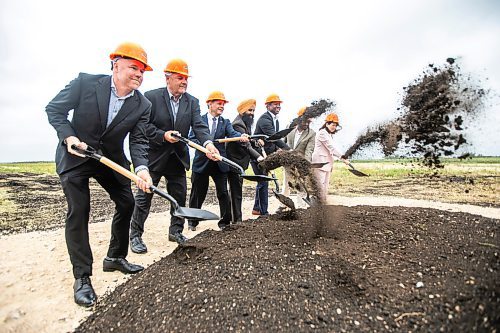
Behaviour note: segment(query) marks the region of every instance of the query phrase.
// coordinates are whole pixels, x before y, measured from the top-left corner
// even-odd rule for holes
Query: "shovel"
[[[175,216],[195,220],[218,220],[219,216],[211,212],[205,210],[193,208],[181,207],[179,205],[175,199],[167,193],[162,191],[151,184],[150,190],[155,193],[168,200],[172,203],[174,209],[172,213]],[[86,149],[82,149],[73,144],[70,148],[90,158],[92,158],[100,162],[133,181],[136,182],[141,178],[109,159],[98,154],[94,148],[88,145]]]
[[[268,138],[264,138],[265,141],[271,142],[276,141],[283,138],[289,134],[290,132],[294,130],[293,126],[289,128],[285,129],[277,132],[272,135],[267,137]]]
[[[248,180],[257,182],[264,181],[270,181],[276,179],[271,177],[262,175],[245,175],[243,168],[234,162],[230,160],[225,157],[218,154],[213,154],[219,161],[223,162],[236,169],[240,172],[240,177]],[[209,153],[209,150],[202,146],[188,139],[174,133],[171,135],[193,148],[205,153]]]
[[[236,142],[240,141],[240,137],[234,137],[232,138],[215,139],[217,140],[214,140],[220,143],[232,142]],[[260,135],[253,135],[249,136],[249,139],[252,140],[256,140],[261,139],[265,140],[268,136],[261,134],[263,135],[258,134]]]
[[[277,199],[286,206],[290,208],[292,210],[296,210],[295,205],[292,199],[282,194],[278,193],[273,189],[272,191]]]
[[[345,164],[350,167],[349,168],[348,171],[349,171],[353,174],[359,177],[368,177],[369,175],[362,172],[354,168],[354,166],[349,162]]]
[[[325,165],[329,163],[327,162],[318,162],[314,163],[310,163],[310,167],[313,168],[321,168]]]
[[[277,199],[283,204],[293,210],[295,210],[295,206],[293,200],[286,196],[277,192],[279,192],[279,184],[277,179],[273,171],[272,170],[271,175],[274,180],[276,190],[272,190],[272,191]],[[264,158],[267,158],[267,154],[262,146],[262,154]]]

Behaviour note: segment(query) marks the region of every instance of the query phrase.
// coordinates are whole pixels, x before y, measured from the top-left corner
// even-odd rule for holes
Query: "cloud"
[[[344,129],[338,138],[340,147],[347,147],[362,130],[372,124],[395,116],[402,89],[422,71],[429,62],[442,63],[448,56],[460,56],[464,69],[479,73],[493,90],[500,91],[499,45],[497,41],[500,30],[499,15],[500,7],[497,1],[382,1],[328,2],[312,0],[307,2],[263,1],[259,0],[245,3],[226,1],[190,1],[188,6],[170,2],[148,2],[140,5],[135,1],[110,2],[91,0],[84,2],[19,0],[1,3],[0,40],[2,44],[0,115],[0,161],[52,160],[57,140],[55,132],[47,122],[44,108],[51,98],[81,71],[91,73],[110,73],[108,56],[115,46],[125,40],[137,41],[147,50],[154,72],[146,74],[141,92],[165,85],[162,70],[170,58],[181,57],[189,63],[192,76],[188,91],[203,101],[211,90],[222,90],[231,102],[224,113],[230,119],[235,116],[238,101],[248,98],[257,98],[257,114],[264,112],[264,98],[271,93],[278,93],[284,101],[281,117],[284,123],[292,119],[300,107],[320,98],[329,98],[337,101],[339,114],[344,120]],[[500,155],[500,144],[489,145],[480,137],[498,130],[488,117],[482,131],[477,136],[478,147],[488,154]],[[499,105],[492,107],[492,118]]]

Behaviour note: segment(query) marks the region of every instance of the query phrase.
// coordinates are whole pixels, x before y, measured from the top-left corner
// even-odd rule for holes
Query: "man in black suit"
[[[258,162],[262,161],[263,157],[253,147],[250,142],[228,142],[226,147],[227,153],[227,157],[239,165],[245,170],[248,168],[251,159]],[[228,175],[228,179],[230,191],[232,214],[232,220],[234,224],[242,221],[242,202],[243,180],[236,170],[230,169]],[[256,106],[256,99],[248,99],[241,102],[237,108],[238,114],[233,121],[232,125],[234,129],[242,134],[251,135],[251,131],[254,118],[254,114]]]
[[[66,241],[75,279],[74,288],[74,299],[77,304],[84,306],[93,306],[97,299],[91,283],[93,257],[89,241],[88,227],[90,207],[89,179],[94,178],[109,194],[115,205],[115,212],[111,227],[111,238],[106,258],[103,263],[103,271],[120,271],[133,274],[143,270],[142,266],[132,264],[127,261],[130,219],[134,208],[134,200],[129,180],[95,160],[90,159],[72,149],[72,144],[83,150],[90,146],[128,170],[130,165],[123,152],[123,142],[128,133],[131,157],[136,172],[140,179],[137,184],[140,189],[148,190],[152,183],[147,167],[148,161],[147,156],[148,140],[146,134],[146,126],[150,118],[151,103],[137,90],[142,83],[144,71],[151,71],[145,51],[139,45],[132,43],[122,43],[110,56],[112,63],[112,75],[93,75],[82,73],[65,87],[46,107],[47,118],[57,132],[59,142],[56,153],[56,165],[68,206],[65,230]],[[74,109],[72,119],[68,121],[68,113]]]
[[[279,125],[279,121],[277,117],[281,109],[281,104],[282,102],[278,95],[272,94],[267,97],[265,104],[267,110],[258,120],[254,132],[255,135],[262,134],[269,136],[273,135],[280,129]],[[268,182],[257,182],[254,206],[252,212],[253,215],[268,215]],[[278,140],[274,142],[266,142],[263,148],[266,154],[268,155],[280,149],[290,150],[289,146],[281,140]],[[251,163],[254,174],[262,176],[263,172],[256,161],[252,161]]]
[[[231,219],[231,207],[230,200],[227,188],[227,175],[229,171],[229,166],[223,163],[210,160],[203,154],[200,151],[196,151],[193,163],[193,169],[191,179],[192,183],[189,204],[189,208],[201,208],[206,197],[209,185],[209,178],[211,177],[215,184],[217,197],[219,202],[220,214],[221,218],[218,225],[221,230],[229,226]],[[229,120],[222,117],[225,104],[228,102],[222,92],[218,91],[214,91],[209,96],[206,101],[208,108],[208,113],[202,116],[202,119],[209,127],[212,140],[227,138],[240,137],[240,141],[248,143],[248,135],[234,130]],[[225,143],[215,143],[222,157],[226,157]],[[198,221],[194,220],[189,220],[189,228],[194,231],[198,225]],[[190,133],[190,139],[197,143],[194,133]]]
[[[201,120],[199,100],[186,92],[189,74],[187,65],[182,59],[173,59],[167,65],[164,71],[166,78],[166,87],[160,88],[146,92],[145,96],[152,102],[151,119],[148,128],[148,135],[150,139],[149,156],[149,169],[155,187],[163,176],[166,180],[168,193],[177,201],[180,206],[185,206],[187,189],[186,172],[190,167],[190,161],[188,147],[173,136],[174,133],[187,138],[191,127],[197,139],[211,152],[206,157],[216,160],[211,154],[219,152],[212,143],[207,124]],[[142,239],[145,222],[149,214],[153,194],[138,191],[130,230],[131,250],[136,253],[147,253],[147,248]],[[184,219],[173,215],[174,208],[171,203],[170,215],[171,219],[168,239],[182,245],[187,239],[182,233],[184,226]]]

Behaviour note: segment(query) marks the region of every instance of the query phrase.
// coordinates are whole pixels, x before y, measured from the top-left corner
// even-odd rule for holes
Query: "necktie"
[[[214,138],[217,126],[217,120],[214,116],[212,119],[213,120],[210,134],[212,138]]]
[[[276,127],[275,125],[276,129],[276,132],[280,131],[279,130],[279,122],[277,118],[276,121]]]

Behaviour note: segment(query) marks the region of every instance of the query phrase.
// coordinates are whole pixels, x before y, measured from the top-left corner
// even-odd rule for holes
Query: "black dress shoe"
[[[74,290],[74,299],[76,304],[86,307],[94,306],[97,300],[97,297],[91,283],[89,276],[85,276],[80,278],[76,278],[73,286]]]
[[[134,274],[139,272],[143,270],[144,268],[142,266],[130,263],[125,259],[123,258],[112,258],[106,257],[103,262],[103,271],[108,272],[117,270],[123,272],[121,273],[130,274]]]
[[[179,232],[172,234],[170,232],[168,238],[169,240],[170,241],[176,242],[181,245],[185,243],[188,239],[188,238],[184,236],[181,232]]]
[[[145,253],[147,252],[147,248],[141,237],[138,236],[133,238],[130,241],[130,247],[132,252],[135,253],[140,254]]]
[[[230,224],[229,222],[227,223],[218,223],[218,226],[221,231],[225,230],[229,230],[230,228]]]

